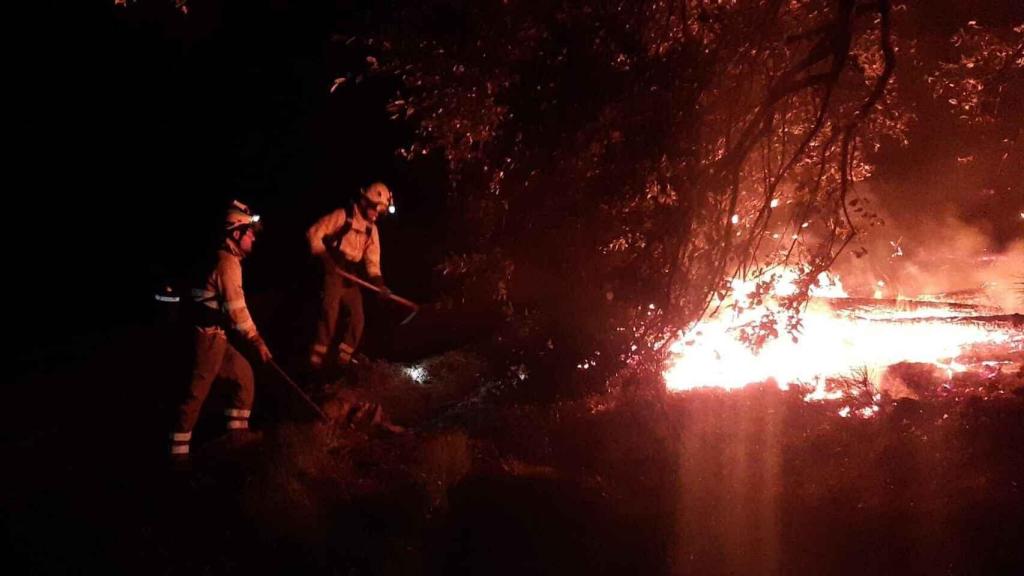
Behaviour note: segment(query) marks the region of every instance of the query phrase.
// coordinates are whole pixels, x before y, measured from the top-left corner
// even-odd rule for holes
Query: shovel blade
[[[406,324],[414,318],[417,314],[419,310],[419,307],[414,307],[411,311],[405,318],[405,319],[401,321],[399,325],[401,326]]]

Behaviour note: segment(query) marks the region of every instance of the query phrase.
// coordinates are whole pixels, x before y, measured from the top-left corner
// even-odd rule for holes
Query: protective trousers
[[[254,378],[252,368],[247,360],[228,340],[223,330],[195,327],[194,332],[194,362],[189,388],[183,401],[179,406],[171,438],[171,454],[187,454],[194,426],[215,379],[219,378],[230,384],[228,405],[224,412],[228,429],[247,429],[254,396]]]
[[[344,365],[349,363],[361,339],[365,323],[361,291],[359,287],[338,274],[327,271],[324,276],[320,318],[318,322],[315,340],[310,354],[310,364],[314,367],[320,367],[338,335],[338,322],[344,322],[345,329],[338,344],[336,360],[338,364]]]

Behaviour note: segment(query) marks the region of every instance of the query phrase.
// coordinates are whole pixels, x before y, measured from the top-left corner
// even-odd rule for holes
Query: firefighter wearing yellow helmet
[[[220,379],[230,386],[228,404],[224,412],[228,432],[236,436],[247,430],[254,394],[253,370],[248,361],[228,338],[230,333],[251,344],[262,362],[270,361],[272,355],[259,333],[248,310],[242,286],[242,261],[251,251],[261,224],[259,216],[252,213],[247,206],[236,200],[229,206],[224,219],[224,238],[210,267],[204,271],[197,285],[191,292],[195,356],[188,390],[178,407],[171,435],[171,455],[182,456],[188,454],[193,428],[214,381]]]
[[[312,254],[324,261],[324,273],[321,308],[315,339],[310,352],[309,363],[313,369],[320,369],[328,361],[343,366],[350,364],[362,337],[364,322],[362,295],[358,286],[342,276],[341,272],[357,274],[360,268],[364,268],[369,281],[380,289],[383,296],[390,294],[383,282],[380,259],[380,240],[375,222],[385,213],[395,213],[392,192],[382,183],[376,182],[362,190],[357,201],[347,209],[339,208],[319,219],[306,233]]]

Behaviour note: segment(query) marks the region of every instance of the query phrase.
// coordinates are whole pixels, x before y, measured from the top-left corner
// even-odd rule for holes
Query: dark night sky
[[[302,3],[269,0],[193,1],[187,18],[175,13],[171,1],[130,15],[109,0],[89,0],[54,8],[25,44],[16,106],[8,110],[15,117],[16,166],[22,191],[8,191],[26,204],[8,215],[7,253],[18,273],[16,326],[27,348],[62,342],[75,335],[133,318],[143,311],[157,263],[171,268],[193,249],[209,216],[231,196],[241,197],[267,216],[268,229],[248,277],[252,290],[282,289],[310,273],[300,233],[319,214],[338,205],[359,185],[382,178],[396,189],[400,215],[383,226],[386,275],[394,286],[415,297],[429,297],[430,267],[436,256],[445,190],[443,166],[430,159],[411,169],[396,161],[392,151],[409,137],[409,127],[388,122],[382,102],[396,87],[376,78],[330,95],[330,83],[341,71],[359,71],[359,56],[330,41],[333,32],[372,26],[379,2]],[[884,149],[875,186],[886,210],[916,214],[905,226],[926,225],[931,213],[955,212],[969,221],[984,223],[1002,243],[1024,236],[1024,226],[1012,218],[1024,192],[1019,183],[987,193],[978,171],[949,175],[957,154],[978,145],[971,130],[950,130],[940,107],[922,108],[908,149]],[[969,18],[985,22],[1024,21],[1024,2],[954,2],[950,0],[913,25],[943,39]],[[921,92],[920,79],[899,78],[907,90]]]
[[[7,229],[11,241],[24,246],[10,254],[29,284],[19,297],[32,305],[14,315],[29,347],[65,344],[76,335],[144,316],[160,268],[174,270],[199,249],[210,221],[232,196],[246,201],[265,216],[267,227],[246,277],[252,291],[289,290],[312,272],[301,233],[320,214],[346,203],[358,186],[382,178],[397,192],[398,215],[382,225],[385,273],[391,283],[414,298],[429,293],[430,242],[443,198],[443,171],[428,160],[418,167],[414,180],[392,153],[408,136],[408,128],[388,121],[380,102],[395,89],[384,80],[368,79],[355,89],[328,92],[337,71],[359,70],[358,54],[347,53],[329,40],[332,32],[367,18],[360,2],[332,3],[242,2],[196,2],[186,18],[172,10],[173,3],[132,13],[109,2],[82,2],[65,8],[32,40],[33,62],[27,66],[23,108],[27,120],[19,131],[26,153],[20,163],[30,186],[17,230]]]

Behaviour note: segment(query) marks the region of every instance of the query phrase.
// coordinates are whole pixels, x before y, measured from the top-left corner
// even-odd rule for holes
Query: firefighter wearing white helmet
[[[375,222],[385,213],[394,213],[393,197],[387,186],[380,182],[376,182],[361,191],[359,199],[347,209],[339,208],[319,219],[306,233],[312,254],[321,258],[324,263],[324,275],[320,316],[314,342],[310,351],[309,364],[314,369],[319,369],[328,361],[344,366],[352,362],[361,339],[364,326],[362,295],[358,286],[343,277],[340,273],[358,274],[359,268],[364,268],[369,281],[381,289],[381,293],[385,298],[390,293],[383,282],[380,259],[380,240]]]
[[[252,213],[247,206],[236,200],[229,206],[224,219],[224,238],[211,265],[203,271],[197,286],[191,292],[195,356],[188,391],[178,407],[171,435],[171,455],[182,456],[188,454],[193,428],[214,381],[220,379],[230,386],[228,404],[224,411],[228,432],[237,436],[247,430],[254,394],[253,370],[248,361],[228,338],[229,333],[250,343],[263,363],[273,357],[258,331],[248,310],[242,286],[242,261],[251,251],[261,224],[259,216]]]

